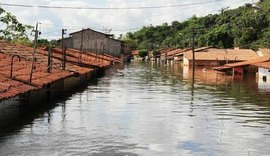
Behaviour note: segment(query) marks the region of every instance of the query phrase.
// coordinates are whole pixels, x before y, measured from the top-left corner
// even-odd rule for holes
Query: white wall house
[[[185,66],[189,66],[189,61],[185,56],[183,59],[183,65]]]
[[[259,67],[258,69],[258,73],[259,79],[264,80],[262,81],[269,82],[270,84],[270,69],[268,68]]]
[[[261,67],[259,67],[258,70],[258,89],[261,91],[269,91],[270,89],[270,69]]]

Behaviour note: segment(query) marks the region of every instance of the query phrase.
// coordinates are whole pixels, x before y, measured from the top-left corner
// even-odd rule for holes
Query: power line
[[[55,6],[41,5],[33,6],[35,5],[20,4],[2,3],[0,3],[0,5],[14,7],[34,8],[52,9],[64,9],[81,10],[130,10],[147,9],[153,9],[170,8],[180,7],[189,6],[199,5],[213,3],[219,2],[224,0],[211,0],[213,1],[201,2],[194,3],[182,4],[173,5],[155,6],[146,6],[128,7],[80,7],[62,6]]]
[[[83,28],[81,27],[87,28],[89,27],[90,28],[97,31],[103,31],[103,30],[96,27],[90,26],[91,25],[87,26],[71,25],[61,25],[57,24],[41,23],[44,25],[48,25],[60,27],[67,28],[69,30],[77,30],[77,28]],[[141,29],[142,26],[138,26],[138,27],[123,29],[112,29],[112,32],[120,32],[135,31],[139,29]],[[147,17],[145,16],[143,17],[141,17],[130,20],[126,22],[120,22],[123,23],[134,22],[139,20],[142,19],[146,19]],[[171,12],[167,12],[163,14],[158,14],[150,15],[150,17],[152,17],[164,15],[171,13]],[[46,34],[55,33],[59,31],[53,31],[51,32],[46,32],[42,34]],[[240,0],[234,3],[237,3],[242,2],[247,0]],[[218,9],[214,10],[211,10],[215,12],[219,11],[219,9]],[[175,11],[173,12],[174,14],[175,12]],[[60,31],[59,32],[60,34]]]
[[[53,24],[41,23],[44,25],[48,25],[60,27],[67,28],[67,30],[78,30],[74,28],[82,28],[82,26],[77,26],[71,25],[69,26],[65,25],[61,25]],[[133,31],[136,30],[140,29],[142,27],[134,27],[136,28],[122,29],[112,29],[112,31],[117,32]],[[102,31],[101,29],[95,28],[92,27],[91,29],[95,30],[96,31]],[[42,34],[47,34],[56,32],[58,31],[53,31],[51,32],[46,32]],[[84,27],[87,28],[87,26]],[[92,26],[88,26],[90,27]]]

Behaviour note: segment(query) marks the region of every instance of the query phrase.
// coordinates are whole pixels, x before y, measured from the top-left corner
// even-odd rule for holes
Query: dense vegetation
[[[144,57],[148,55],[148,51],[145,49],[141,50],[140,50],[138,54],[140,57]]]
[[[270,47],[270,0],[261,0],[255,7],[251,4],[247,4],[236,9],[221,11],[220,14],[209,15],[204,17],[193,17],[183,22],[173,21],[170,26],[166,23],[158,26],[146,26],[134,33],[128,32],[123,38],[128,44],[131,49],[156,49],[170,47],[185,48],[191,46],[193,28],[195,28],[196,35],[195,40],[195,44],[197,47],[208,46],[212,46],[220,48],[229,48],[236,47],[256,49],[260,47]]]

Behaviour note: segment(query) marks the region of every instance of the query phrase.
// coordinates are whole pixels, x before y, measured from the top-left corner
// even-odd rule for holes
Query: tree
[[[154,26],[145,26],[141,29],[133,33],[129,32],[124,36],[135,44],[137,48],[144,49],[148,49],[149,43],[155,45],[159,45],[186,48],[191,45],[192,37],[192,28],[201,28],[196,35],[195,42],[195,46],[199,47],[208,46],[214,46],[218,48],[225,48],[242,47],[246,48],[269,47],[270,41],[269,42],[270,26],[270,0],[262,0],[256,4],[260,9],[255,12],[253,5],[245,5],[240,7],[236,9],[227,10],[223,10],[221,14],[208,15],[204,17],[198,17],[194,16],[187,20],[182,22],[174,21],[169,25],[166,23],[160,25]]]
[[[234,44],[234,40],[230,33],[230,29],[228,25],[224,25],[217,27],[213,29],[207,34],[205,39],[207,44],[207,46],[214,46],[222,48],[228,48],[233,47]]]
[[[28,31],[34,28],[32,27],[34,26],[26,25],[25,25],[21,23],[17,20],[16,16],[12,15],[10,12],[6,12],[3,8],[0,8],[0,22],[2,25],[3,29],[0,29],[0,38],[3,39],[11,41],[15,41],[17,42],[21,40],[21,41],[26,42],[27,40],[29,41],[28,35]]]
[[[138,55],[143,58],[148,55],[148,51],[144,49],[143,50],[139,50],[139,54]]]

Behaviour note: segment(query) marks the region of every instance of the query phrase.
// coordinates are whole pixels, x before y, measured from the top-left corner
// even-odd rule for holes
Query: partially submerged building
[[[172,50],[167,53],[167,59],[171,60],[175,60],[178,61],[183,60],[184,53],[192,49],[188,48],[185,48],[187,49],[176,49]]]
[[[266,56],[270,56],[270,49],[268,48],[259,48],[259,50],[257,52],[258,55],[262,57]]]
[[[33,48],[8,42],[6,41],[0,40],[0,102],[6,102],[6,100],[11,98],[28,99],[27,101],[34,101],[51,97],[59,94],[76,86],[79,86],[89,81],[93,77],[99,75],[114,62],[116,58],[106,55],[99,56],[81,53],[77,51],[67,49],[64,54],[58,49],[54,49],[50,52],[43,49],[37,49],[33,56]]]
[[[70,37],[64,39],[64,45],[65,47],[83,51],[86,52],[90,52],[102,54],[105,53],[115,56],[120,56],[120,55],[125,53],[125,44],[123,41],[119,40],[113,38],[111,34],[107,34],[93,30],[94,29],[87,28],[89,29],[84,29],[80,31],[74,32],[70,34]],[[60,46],[62,45],[62,41],[60,39]]]
[[[220,49],[209,47],[202,47],[204,48],[195,49],[195,66],[221,66],[228,63],[242,62],[243,61],[255,59],[260,57],[256,52],[250,49],[241,49],[237,48],[233,49]],[[192,50],[190,50],[185,53],[184,52],[183,60],[183,64],[186,66],[192,66],[193,62],[193,55]]]
[[[237,77],[240,79],[242,79],[244,75],[255,73],[259,72],[258,73],[259,77],[264,79],[266,80],[268,76],[270,80],[269,74],[270,75],[269,69],[270,67],[269,63],[270,59],[270,56],[262,56],[264,57],[255,58],[250,60],[234,63],[229,63],[221,66],[215,67],[214,68],[215,70],[220,71],[226,72],[228,74],[232,75],[233,77]]]
[[[262,62],[254,64],[257,68],[258,66],[258,75],[259,79],[260,79],[266,82],[270,82],[270,60],[270,58],[268,62]]]
[[[135,51],[131,51],[133,52],[131,53],[135,60],[139,60],[139,50],[133,50]]]

